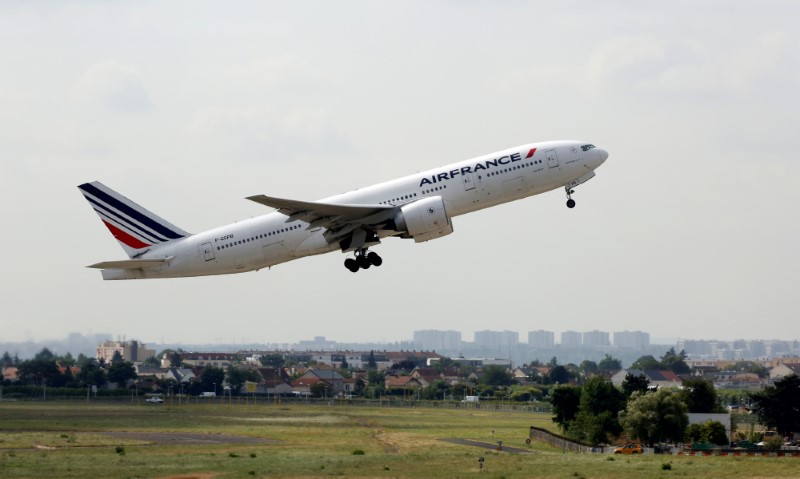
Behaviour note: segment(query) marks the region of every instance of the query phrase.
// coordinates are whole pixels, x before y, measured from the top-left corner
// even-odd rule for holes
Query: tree
[[[377,368],[377,363],[375,359],[374,351],[372,349],[369,354],[367,366],[367,369],[372,370],[378,369]]]
[[[531,386],[522,386],[516,385],[509,388],[510,394],[510,399],[513,401],[528,402],[532,400],[541,398],[543,392],[538,388]]]
[[[90,357],[86,356],[82,353],[79,353],[79,354],[76,361],[76,366],[79,368],[83,368],[86,364],[91,363],[97,364],[97,362],[95,358]]]
[[[579,370],[585,374],[589,374],[594,373],[598,371],[598,365],[596,362],[589,360],[585,360],[580,363]]]
[[[68,352],[63,356],[57,359],[62,366],[66,367],[70,367],[75,366],[76,362],[76,361],[72,355],[72,354]]]
[[[551,396],[550,400],[554,416],[552,420],[560,426],[563,432],[567,432],[578,413],[580,405],[581,395],[581,388],[576,386],[567,385],[555,387],[551,391]]]
[[[601,376],[595,376],[587,381],[582,389],[579,411],[570,429],[571,435],[579,439],[591,442],[596,444],[608,442],[610,436],[617,437],[622,431],[618,418],[619,412],[624,408],[626,399],[621,391],[614,386],[609,380]]]
[[[422,399],[430,400],[443,399],[448,389],[448,385],[445,381],[441,380],[437,380],[428,386],[422,389],[420,394]]]
[[[115,383],[121,387],[129,380],[138,378],[133,363],[122,360],[119,361],[114,361],[108,369],[107,374],[108,381],[111,383]]]
[[[548,376],[549,380],[551,384],[565,384],[569,382],[570,376],[568,370],[563,366],[559,365],[550,369]]]
[[[321,380],[311,385],[309,389],[312,396],[315,397],[327,397],[331,396],[333,390],[330,384],[325,381]]]
[[[285,365],[285,360],[282,354],[278,353],[269,354],[260,356],[259,360],[261,365],[269,367],[277,368],[281,368]]]
[[[35,355],[33,359],[36,360],[49,361],[53,361],[55,358],[54,354],[47,348],[43,348],[40,352]]]
[[[92,358],[88,360],[80,368],[80,372],[78,373],[76,378],[83,387],[94,385],[100,387],[106,384],[107,380],[104,372],[97,361]]]
[[[151,356],[147,358],[142,362],[143,367],[144,366],[157,368],[160,367],[160,362],[155,356]]]
[[[685,404],[681,399],[680,394],[669,389],[663,388],[655,392],[635,393],[624,410],[619,415],[620,424],[630,436],[652,446],[655,442],[670,441],[678,442],[682,440],[688,423],[687,409]]]
[[[111,362],[112,364],[117,363],[124,361],[123,357],[119,350],[115,350],[112,356]]]
[[[48,359],[40,353],[34,359],[23,361],[18,365],[18,377],[21,383],[31,385],[39,386],[46,385],[52,387],[59,387],[64,385],[66,381],[64,375],[60,372],[53,359]]]
[[[505,367],[497,365],[491,365],[483,367],[482,381],[484,384],[492,386],[507,386],[513,384],[514,380],[512,376]]]
[[[225,372],[222,368],[211,366],[205,366],[200,375],[200,383],[203,391],[215,391],[222,388],[225,378]]]
[[[628,372],[621,386],[624,394],[628,397],[632,396],[634,392],[638,391],[642,393],[647,392],[650,384],[649,379],[644,375],[634,375]]]
[[[256,382],[261,380],[261,377],[258,371],[251,369],[241,369],[234,366],[229,366],[227,370],[227,381],[231,388],[232,394],[237,395],[239,394],[243,385],[248,381]]]
[[[3,353],[2,359],[0,359],[0,363],[3,367],[7,367],[15,365],[13,359],[7,351]]]
[[[786,377],[761,391],[748,394],[753,404],[753,410],[758,416],[760,421],[767,426],[774,429],[783,436],[796,432],[800,432],[800,377],[794,374]]]
[[[686,431],[686,439],[691,442],[701,442],[712,443],[718,445],[727,445],[729,441],[725,427],[723,424],[717,421],[709,420],[702,424],[693,424],[689,425]]]
[[[170,354],[170,366],[173,368],[180,368],[182,365],[182,359],[180,353],[177,351],[175,351]]]
[[[413,371],[417,366],[417,362],[412,359],[406,359],[395,363],[389,368],[394,371],[400,370],[407,371]]]
[[[683,389],[681,392],[682,398],[686,405],[689,413],[702,413],[723,412],[718,403],[718,397],[716,391],[712,382],[701,378],[691,378],[683,381]]]
[[[622,369],[621,362],[619,359],[614,358],[610,355],[606,354],[604,358],[598,363],[598,369],[601,371],[618,371]]]
[[[661,369],[665,370],[669,370],[677,374],[688,374],[691,370],[685,361],[686,357],[685,351],[683,350],[679,353],[675,352],[674,348],[670,348],[661,359],[660,364]]]
[[[643,355],[631,364],[631,369],[648,370],[656,370],[661,368],[661,364],[656,358],[651,355]]]

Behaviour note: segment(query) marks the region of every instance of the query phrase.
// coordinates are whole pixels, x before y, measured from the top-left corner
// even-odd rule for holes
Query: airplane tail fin
[[[84,183],[78,187],[103,222],[131,259],[135,258],[156,245],[189,236],[190,234],[151,212],[99,182]]]

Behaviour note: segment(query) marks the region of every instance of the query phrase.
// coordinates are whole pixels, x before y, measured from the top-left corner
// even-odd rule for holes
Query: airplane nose
[[[608,152],[605,150],[601,148],[596,148],[592,151],[594,151],[595,159],[597,166],[601,165],[604,161],[605,162],[608,157]]]

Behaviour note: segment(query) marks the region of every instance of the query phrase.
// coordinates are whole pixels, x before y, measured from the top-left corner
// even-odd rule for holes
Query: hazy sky
[[[4,253],[0,278],[3,341],[60,338],[71,332],[107,332],[151,342],[292,342],[319,334],[338,341],[391,341],[409,339],[417,329],[456,329],[469,341],[476,330],[547,330],[646,330],[655,338],[800,338],[798,315],[800,144],[800,2],[713,1],[709,2],[186,2],[3,2],[0,7],[0,193]],[[243,198],[256,194],[311,200],[528,142],[580,138],[611,153],[594,180],[576,189],[577,208],[568,210],[561,190],[454,219],[455,234],[424,244],[392,238],[377,248],[385,265],[355,274],[345,270],[341,252],[305,259],[255,273],[190,279],[106,282],[86,264],[126,257],[77,189],[79,183],[98,179],[186,230],[195,232],[271,211]]]

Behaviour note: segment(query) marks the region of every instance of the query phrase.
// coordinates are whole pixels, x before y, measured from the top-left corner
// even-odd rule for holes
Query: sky
[[[534,331],[643,330],[655,337],[694,339],[799,339],[797,306],[800,185],[797,157],[800,96],[800,4],[793,1],[560,2],[476,1],[408,2],[97,2],[11,1],[0,3],[0,197],[4,252],[0,277],[0,340],[18,342],[104,332],[148,342],[289,343],[319,335],[340,342],[388,342],[411,339],[415,329],[458,330],[467,341],[479,330]],[[97,179],[190,233],[271,212],[243,198],[256,194],[313,200],[526,143],[559,139],[584,140],[607,150],[611,154],[594,179],[576,189],[577,208],[568,210],[562,189],[453,219],[455,234],[425,243],[390,238],[374,249],[385,259],[382,267],[352,274],[341,265],[346,255],[336,252],[246,274],[169,280],[106,281],[86,264],[127,258],[75,186]]]

